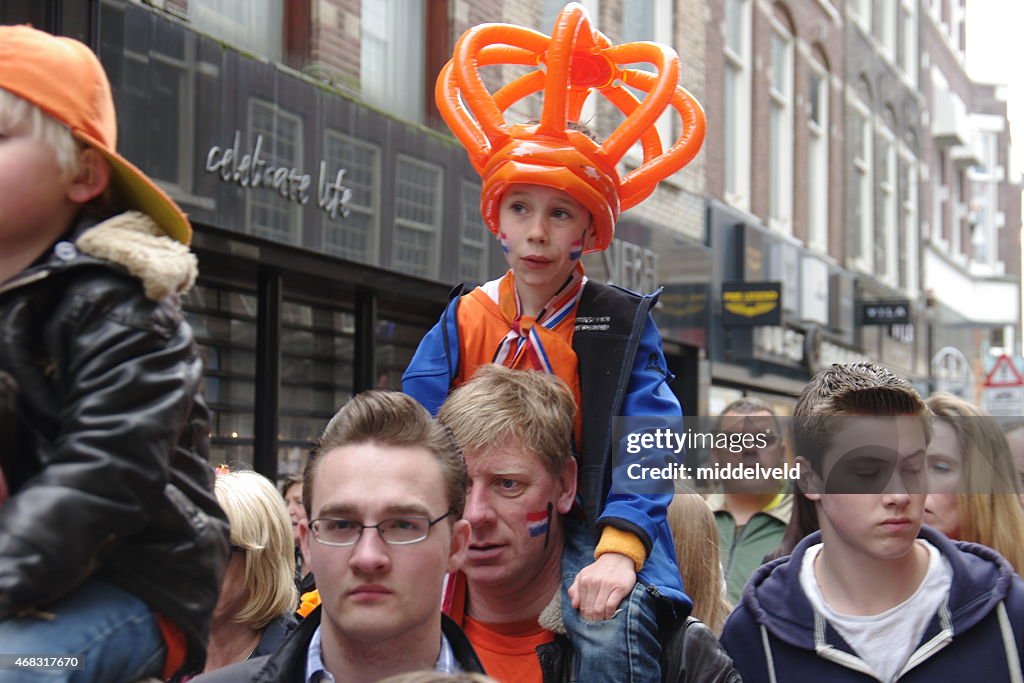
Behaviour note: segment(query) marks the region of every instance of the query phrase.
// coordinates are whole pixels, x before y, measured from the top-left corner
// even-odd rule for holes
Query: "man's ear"
[[[575,458],[569,457],[563,466],[558,479],[561,491],[557,497],[555,503],[557,511],[562,515],[568,514],[571,510],[576,497],[577,479],[577,472],[578,466]]]
[[[811,501],[819,501],[824,488],[821,478],[812,468],[808,460],[802,457],[795,457],[794,466],[799,468],[800,475],[797,481],[797,485],[802,493]]]
[[[463,566],[467,554],[471,531],[471,526],[469,522],[461,518],[453,524],[451,546],[449,555],[447,572],[452,573],[457,571]]]
[[[67,189],[66,196],[72,202],[78,204],[85,204],[103,193],[109,185],[111,170],[109,163],[103,155],[94,148],[86,147],[79,155],[79,169]]]
[[[309,564],[310,557],[309,548],[311,532],[307,522],[304,520],[299,526],[299,544],[303,559],[306,564]]]

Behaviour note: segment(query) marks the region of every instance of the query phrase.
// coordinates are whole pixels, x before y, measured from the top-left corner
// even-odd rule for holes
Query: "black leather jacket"
[[[27,270],[0,285],[0,369],[15,380],[19,447],[0,434],[0,463],[13,495],[0,509],[0,616],[44,606],[74,590],[85,579],[95,574],[133,593],[181,627],[189,643],[185,670],[201,669],[213,609],[228,556],[228,525],[212,491],[212,473],[208,465],[208,413],[199,393],[202,364],[176,296],[195,277],[195,259],[182,244],[167,244],[153,223],[140,213],[124,214],[91,229],[80,223]]]
[[[732,661],[711,630],[701,621],[692,617],[661,625],[662,649],[660,661],[663,683],[741,683],[741,677],[734,667]],[[538,647],[537,652],[544,683],[567,683],[571,681],[573,650],[566,636],[559,635],[555,641]]]

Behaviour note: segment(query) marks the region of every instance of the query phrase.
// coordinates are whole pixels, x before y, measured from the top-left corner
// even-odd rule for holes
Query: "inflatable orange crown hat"
[[[660,181],[685,166],[698,152],[705,136],[705,115],[699,103],[678,82],[680,67],[677,54],[670,47],[649,41],[613,45],[605,35],[593,29],[584,7],[571,2],[559,13],[551,37],[527,28],[505,24],[481,24],[466,31],[456,44],[453,56],[441,71],[436,84],[435,99],[442,116],[466,148],[472,164],[482,176],[481,213],[491,232],[498,234],[500,198],[511,183],[537,184],[564,190],[590,210],[597,239],[586,251],[602,251],[610,245],[618,215],[649,196]],[[601,145],[566,124],[578,120],[585,101],[594,89],[609,100],[626,116],[623,121]],[[536,67],[492,94],[483,85],[479,67],[501,64]],[[517,101],[543,90],[543,104],[539,124],[509,124],[503,113]],[[672,106],[682,119],[681,133],[673,145],[665,151],[655,125],[661,113]],[[643,164],[621,179],[616,169],[617,163],[639,139],[643,150]],[[623,67],[640,61],[655,65],[657,74]],[[647,93],[641,102],[628,88]]]

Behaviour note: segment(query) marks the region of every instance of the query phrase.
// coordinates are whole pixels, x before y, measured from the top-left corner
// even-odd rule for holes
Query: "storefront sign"
[[[726,326],[769,326],[781,324],[781,282],[734,282],[732,283],[723,283],[722,294],[722,324]]]
[[[274,166],[261,157],[264,142],[263,135],[257,135],[252,150],[244,153],[241,149],[241,132],[236,130],[232,146],[227,148],[214,145],[208,150],[205,171],[219,175],[224,182],[233,182],[244,188],[257,188],[261,186],[274,190],[283,198],[305,206],[310,200],[309,194],[312,183],[312,176],[293,167]],[[333,219],[349,216],[348,202],[351,198],[351,190],[343,185],[346,169],[339,169],[332,179],[328,176],[326,161],[320,161],[317,189],[317,206]]]
[[[648,293],[657,289],[658,255],[653,251],[628,241],[616,238],[608,248],[601,254],[608,277],[608,282],[637,292]]]
[[[860,305],[860,321],[862,325],[908,325],[910,321],[910,313],[911,307],[909,299],[899,300],[863,302]]]

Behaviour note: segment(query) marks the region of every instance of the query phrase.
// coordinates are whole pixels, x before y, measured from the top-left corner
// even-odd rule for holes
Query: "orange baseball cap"
[[[84,44],[74,39],[56,36],[27,26],[0,26],[0,87],[33,104],[52,118],[68,126],[73,136],[103,154],[112,167],[110,185],[117,204],[146,213],[171,237],[185,244],[191,243],[192,230],[186,215],[174,201],[140,170],[116,152],[117,122],[110,86],[104,70],[96,55]]]

